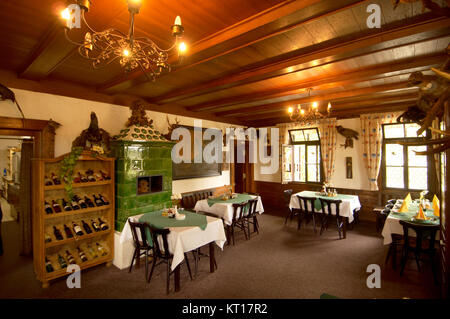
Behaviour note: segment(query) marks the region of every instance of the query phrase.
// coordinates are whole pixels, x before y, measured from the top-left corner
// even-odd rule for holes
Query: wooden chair
[[[418,270],[421,271],[420,262],[422,255],[428,255],[431,265],[435,284],[438,284],[437,270],[434,259],[436,252],[435,243],[436,233],[441,229],[439,225],[418,224],[410,222],[404,220],[400,220],[400,223],[403,227],[403,233],[404,241],[403,252],[400,275],[402,275],[410,252],[414,254]],[[415,240],[409,237],[409,230],[413,230],[416,234]],[[428,242],[428,247],[423,247],[424,241]]]
[[[230,239],[230,232],[232,240],[234,246],[235,244],[235,227],[239,228],[239,229],[243,230],[246,240],[248,240],[247,231],[246,233],[247,227],[246,223],[247,219],[245,217],[248,213],[249,212],[245,213],[245,210],[248,209],[248,202],[245,202],[241,203],[233,203],[233,216],[231,225],[227,227],[227,233],[228,243],[230,244],[231,240]]]
[[[341,216],[340,215],[340,210],[339,210],[341,202],[343,201],[339,200],[325,199],[319,198],[321,203],[322,213],[322,223],[320,232],[320,236],[322,234],[324,229],[328,229],[329,220],[331,219],[332,213],[332,206],[330,205],[335,205],[336,217],[336,221],[340,240],[343,237],[345,238],[345,234],[344,236],[341,237],[341,233],[344,231],[343,227],[345,227],[344,223]]]
[[[255,198],[248,201],[248,213],[243,217],[246,219],[246,223],[248,228],[248,235],[249,239],[251,238],[250,225],[250,224],[253,225],[253,232],[255,232],[259,235],[259,226],[257,218],[258,213],[257,213],[256,209],[258,201],[258,198]]]
[[[167,238],[170,232],[170,229],[159,229],[148,225],[151,235],[153,243],[153,262],[150,273],[148,277],[148,283],[150,283],[154,269],[157,264],[157,261],[160,260],[159,264],[163,263],[167,263],[167,275],[166,288],[167,294],[169,293],[170,279],[171,272],[170,267],[173,256],[169,251],[168,239]],[[186,253],[184,253],[184,260],[187,266],[188,270],[191,280],[193,279],[189,262],[188,257]],[[161,236],[163,245],[162,250],[157,236]]]
[[[2,237],[1,230],[1,226],[3,215],[1,205],[0,206],[0,256],[2,256],[4,252],[3,247]]]
[[[293,191],[292,189],[288,189],[283,191],[283,195],[285,206],[286,211],[286,215],[285,224],[286,224],[289,218],[291,221],[294,216],[294,212],[289,207],[290,202]]]
[[[201,252],[201,247],[198,248],[192,251],[194,258],[195,265],[194,263],[195,269],[195,277],[197,276],[198,268],[198,264],[200,260],[201,257],[210,257],[209,254],[205,254]],[[219,218],[218,216],[208,212],[199,211],[196,213],[201,214],[207,216],[209,216],[215,218]],[[216,269],[218,269],[218,267],[215,258],[214,259],[214,264]],[[223,218],[220,218],[222,221],[225,226]]]
[[[129,218],[128,220],[129,226],[130,224],[133,239],[135,248],[133,254],[132,260],[129,268],[129,272],[131,272],[133,266],[134,260],[139,265],[141,256],[145,255],[145,277],[147,276],[148,270],[148,262],[149,252],[153,250],[152,244],[151,246],[147,237],[147,229],[149,232],[148,224],[144,223],[134,222]],[[139,235],[137,234],[139,230]]]
[[[391,236],[391,243],[389,247],[385,262],[385,266],[388,263],[390,258],[392,259],[392,267],[395,271],[397,264],[397,254],[402,251],[403,243],[403,236],[399,234],[392,233]]]
[[[312,197],[304,197],[297,195],[300,205],[300,212],[298,220],[298,229],[302,228],[301,227],[301,223],[302,217],[303,216],[307,217],[310,216],[312,217],[314,233],[316,233],[315,209],[315,204],[316,198]],[[310,208],[308,208],[308,203],[309,205]]]

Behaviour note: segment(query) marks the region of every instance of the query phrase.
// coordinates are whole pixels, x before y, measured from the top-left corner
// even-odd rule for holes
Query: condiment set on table
[[[182,197],[181,198],[181,194],[174,194],[171,196],[172,204],[173,202],[173,207],[169,208],[165,208],[162,213],[162,217],[163,216],[171,218],[175,218],[177,220],[183,220],[187,217],[186,216],[185,214],[180,214],[178,211],[178,205],[181,201]]]

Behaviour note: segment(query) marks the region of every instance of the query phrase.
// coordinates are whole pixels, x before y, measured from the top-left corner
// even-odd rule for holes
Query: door
[[[253,192],[253,163],[249,163],[249,142],[245,140],[245,147],[237,147],[237,142],[234,143],[234,166],[235,168],[234,175],[235,193]],[[239,163],[238,159],[244,159],[244,162]],[[239,150],[240,154],[237,154]]]

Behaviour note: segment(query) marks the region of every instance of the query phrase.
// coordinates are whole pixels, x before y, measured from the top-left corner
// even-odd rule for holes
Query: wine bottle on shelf
[[[98,257],[98,255],[95,250],[94,250],[90,244],[88,244],[87,247],[89,252],[94,259]]]
[[[49,243],[53,241],[52,240],[50,236],[46,233],[44,235],[44,241],[45,243]]]
[[[59,213],[62,212],[61,207],[55,200],[52,200],[52,206],[55,213]]]
[[[74,196],[71,201],[71,205],[73,210],[78,210],[80,209],[80,205],[79,207],[77,200],[76,202],[75,196]]]
[[[99,172],[95,173],[94,172],[94,177],[95,177],[97,181],[103,181],[103,177],[101,173]]]
[[[81,209],[83,209],[87,208],[87,205],[84,200],[77,195],[74,196],[74,197]]]
[[[94,173],[92,169],[88,169],[85,173],[86,173],[87,178],[89,182],[96,182],[96,178],[94,177]]]
[[[72,255],[67,249],[66,252],[66,256],[67,260],[69,263],[70,264],[76,264],[75,258]]]
[[[46,201],[44,201],[44,206],[46,214],[52,214],[53,212],[53,210],[50,204]]]
[[[53,183],[51,179],[50,180],[46,174],[44,177],[44,184],[45,186],[49,186],[53,185]]]
[[[103,246],[97,242],[97,244],[96,242],[98,252],[102,255],[100,256],[103,256],[107,255],[107,251],[103,248]]]
[[[99,226],[102,231],[104,231],[108,229],[108,224],[107,226],[106,222],[103,221],[99,218],[98,217],[99,223],[100,226]]]
[[[103,202],[103,205],[109,205],[109,202],[107,198],[100,194],[99,195],[100,200]]]
[[[91,224],[95,232],[97,232],[101,230],[100,228],[94,220],[91,220]]]
[[[82,221],[82,225],[86,233],[88,234],[92,233],[92,231],[88,224],[83,220]]]
[[[73,227],[74,231],[77,236],[81,236],[84,235],[84,234],[80,226],[79,226],[75,223],[73,221]]]
[[[79,256],[82,261],[82,262],[86,262],[88,260],[85,254],[81,248],[79,247],[77,247],[78,252]]]
[[[62,202],[64,211],[72,211],[72,208],[70,204],[64,199],[62,199]]]
[[[88,207],[90,208],[95,207],[94,203],[92,201],[89,197],[85,196],[84,195],[84,200]]]
[[[65,223],[64,225],[64,229],[66,236],[66,238],[73,238],[73,235],[71,230]]]
[[[57,174],[51,173],[51,178],[55,186],[56,185],[60,185],[61,183],[60,179],[55,175]]]
[[[49,258],[45,257],[45,263],[46,271],[49,273],[54,271],[54,269],[51,263],[48,259]]]
[[[97,207],[102,206],[103,206],[103,202],[99,197],[98,199],[94,193],[93,195],[94,201]]]
[[[110,180],[111,178],[109,175],[101,170],[99,171],[102,176],[104,180]]]
[[[81,183],[81,178],[79,176],[75,175],[73,178],[73,183]]]
[[[80,173],[82,172],[78,172],[78,175],[82,183],[84,183],[88,182],[88,180],[86,176],[82,174]]]
[[[58,240],[63,240],[63,237],[59,229],[55,226],[53,226],[53,229],[55,237]]]
[[[67,266],[67,264],[64,258],[59,254],[58,255],[58,262],[61,268],[66,268]]]

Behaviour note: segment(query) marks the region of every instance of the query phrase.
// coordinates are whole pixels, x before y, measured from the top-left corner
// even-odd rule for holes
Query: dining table
[[[170,267],[175,275],[175,291],[179,291],[180,287],[180,265],[184,259],[184,254],[206,245],[209,245],[210,268],[211,273],[215,271],[214,243],[222,250],[226,239],[224,227],[221,219],[203,215],[190,211],[179,209],[179,214],[185,215],[184,220],[180,220],[166,216],[163,212],[163,210],[159,210],[129,217],[133,222],[146,222],[156,228],[171,229],[168,238],[169,251],[173,256]],[[133,241],[131,229],[128,219],[120,236],[120,243],[122,244],[128,241]],[[158,240],[161,246],[163,246],[161,236]]]
[[[354,220],[354,214],[355,210],[360,209],[361,207],[358,195],[338,194],[332,196],[328,196],[320,192],[314,191],[309,191],[305,190],[291,195],[289,206],[290,209],[300,209],[300,204],[299,200],[297,196],[312,198],[316,198],[314,205],[314,212],[318,213],[322,213],[320,198],[325,199],[340,200],[342,201],[339,207],[339,215],[345,218],[351,224]],[[346,238],[346,226],[347,222],[343,222],[343,238]],[[336,216],[336,210],[335,205],[331,205],[331,214]],[[312,212],[312,209],[308,201],[308,210]]]
[[[424,210],[424,215],[428,218],[425,220],[421,219],[417,219],[416,216],[419,210],[419,204],[415,202],[411,202],[406,212],[398,212],[401,205],[401,201],[397,201],[395,205],[391,210],[385,221],[384,226],[382,231],[383,241],[383,245],[388,245],[392,243],[392,234],[403,235],[403,227],[400,223],[400,220],[404,220],[413,223],[429,225],[439,225],[440,221],[439,217],[434,215],[434,211],[430,209]],[[415,237],[416,235],[414,231],[410,231],[408,234],[411,236]],[[439,235],[438,232],[437,235],[437,239]]]
[[[245,194],[237,193],[234,198],[225,199],[221,196],[213,197],[197,201],[195,205],[194,210],[198,212],[200,211],[209,213],[214,215],[223,220],[226,225],[232,225],[233,215],[234,211],[233,206],[234,203],[243,203],[255,198],[257,198],[256,212],[260,214],[264,212],[262,201],[260,196],[249,194]]]

